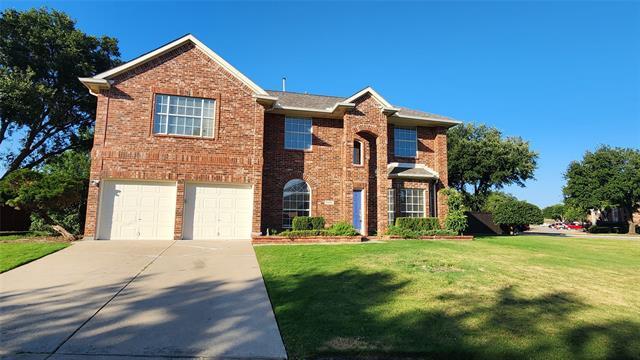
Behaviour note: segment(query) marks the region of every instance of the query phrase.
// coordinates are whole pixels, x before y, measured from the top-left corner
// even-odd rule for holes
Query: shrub
[[[325,225],[325,219],[322,217],[311,217],[311,228],[314,229],[318,230],[319,229],[324,229]]]
[[[292,223],[292,230],[310,230],[311,228],[311,222],[310,217],[304,216],[297,216],[293,218]]]
[[[292,230],[319,230],[324,229],[325,223],[325,219],[322,217],[315,217],[299,216],[295,216],[292,221]]]
[[[537,206],[524,201],[510,201],[499,204],[496,208],[496,210],[493,215],[493,218],[496,223],[507,227],[510,233],[514,233],[517,229],[529,224],[540,224],[544,221],[542,211]]]
[[[467,217],[463,211],[457,210],[453,210],[455,211],[450,211],[447,215],[445,219],[445,229],[455,233],[456,235],[463,233],[466,229],[468,224],[467,221]]]
[[[424,218],[408,217],[400,217],[396,219],[396,226],[402,228],[406,229],[420,233],[420,232],[427,231],[435,229],[440,229],[440,225],[438,219],[433,217]]]
[[[343,221],[336,223],[331,226],[327,229],[328,236],[356,236],[360,234],[357,231],[350,223]]]
[[[421,235],[418,232],[405,228],[396,225],[392,225],[387,228],[385,235],[389,235],[394,236],[399,236],[403,238],[409,239],[413,238],[417,238]]]
[[[450,188],[446,188],[439,191],[447,198],[448,212],[445,221],[445,228],[460,235],[467,227],[467,217],[464,212],[465,208],[463,202],[463,197],[457,190]],[[502,204],[509,201],[505,199],[499,201],[498,204]]]
[[[391,225],[387,230],[385,234],[393,236],[399,236],[406,239],[414,239],[418,238],[422,236],[454,236],[458,234],[457,232],[451,230],[443,229],[433,229],[419,232],[397,226]]]
[[[628,224],[624,223],[613,223],[606,225],[592,225],[586,230],[590,233],[613,233],[624,234],[628,233]]]

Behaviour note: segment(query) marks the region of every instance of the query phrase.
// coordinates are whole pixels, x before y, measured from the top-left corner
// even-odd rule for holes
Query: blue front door
[[[362,233],[363,231],[363,215],[362,217],[363,211],[363,203],[362,190],[354,190],[353,193],[353,225],[355,229]]]

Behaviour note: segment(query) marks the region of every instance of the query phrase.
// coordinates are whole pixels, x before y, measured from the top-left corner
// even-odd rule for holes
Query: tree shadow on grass
[[[520,358],[573,358],[640,359],[640,323],[622,319],[601,323],[579,320],[576,313],[590,307],[572,294],[565,292],[553,292],[534,297],[521,295],[516,287],[505,287],[488,296],[448,293],[425,294],[418,296],[402,295],[415,290],[407,287],[411,281],[398,279],[392,272],[363,272],[355,269],[336,273],[323,273],[265,276],[267,286],[290,358],[325,358],[329,359],[360,358],[372,359],[393,358],[501,359]]]

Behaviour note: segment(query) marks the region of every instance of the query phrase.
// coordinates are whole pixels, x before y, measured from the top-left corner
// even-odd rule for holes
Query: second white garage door
[[[185,205],[183,239],[251,239],[253,192],[251,186],[211,184],[187,184],[185,191]]]

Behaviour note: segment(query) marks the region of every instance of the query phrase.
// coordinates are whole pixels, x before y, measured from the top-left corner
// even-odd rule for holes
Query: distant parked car
[[[556,222],[554,223],[549,225],[549,228],[557,229],[561,229],[565,230],[568,229],[567,225],[561,222]]]
[[[585,229],[583,225],[579,223],[575,222],[574,223],[570,223],[566,224],[566,226],[568,229],[575,230],[584,231]]]

